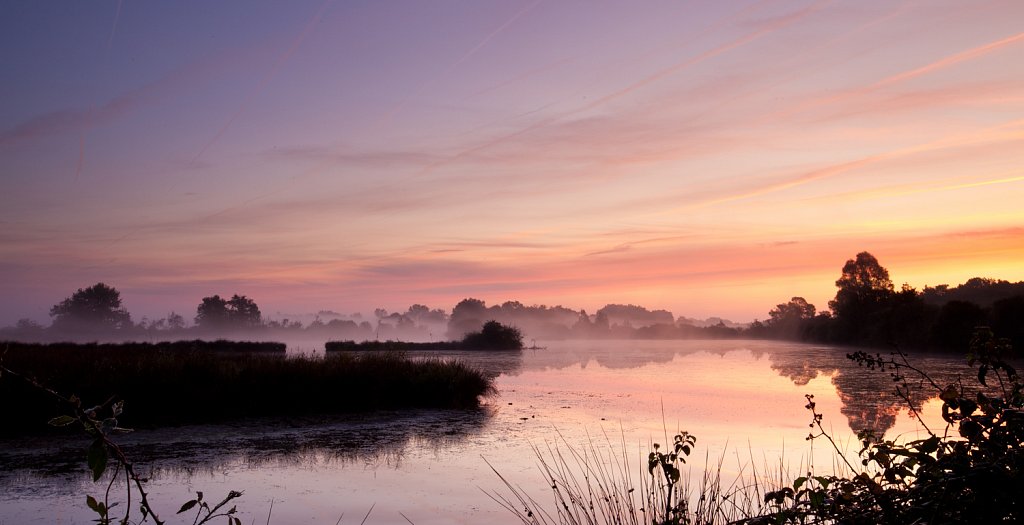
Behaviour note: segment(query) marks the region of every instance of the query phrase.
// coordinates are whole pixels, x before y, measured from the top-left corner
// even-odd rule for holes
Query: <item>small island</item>
[[[458,350],[481,351],[523,350],[524,346],[522,333],[518,328],[504,325],[496,321],[492,320],[485,323],[479,331],[468,333],[459,341],[422,342],[386,341],[328,341],[325,345],[326,352],[359,351],[449,351]]]

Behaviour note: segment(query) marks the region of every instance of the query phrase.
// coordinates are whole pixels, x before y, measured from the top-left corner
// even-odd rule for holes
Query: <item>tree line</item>
[[[1017,348],[1024,348],[1024,282],[1012,283],[1002,280],[975,278],[955,288],[944,285],[917,290],[906,284],[896,290],[885,267],[870,253],[862,252],[846,262],[836,283],[837,291],[834,299],[829,302],[827,311],[819,312],[802,297],[795,297],[771,310],[766,322],[755,321],[747,330],[748,336],[779,338],[828,343],[878,347],[892,346],[960,351],[968,346],[977,326],[988,326],[999,336],[1010,339]]]
[[[116,289],[101,282],[79,290],[50,309],[52,323],[48,328],[25,318],[14,326],[0,329],[0,338],[17,340],[162,338],[202,336],[206,334],[272,334],[276,337],[308,335],[355,340],[398,340],[417,341],[460,340],[465,334],[479,330],[488,320],[519,328],[526,337],[551,340],[577,338],[635,339],[720,338],[770,338],[879,347],[897,345],[903,348],[962,349],[968,344],[976,326],[989,326],[1000,336],[1010,338],[1018,348],[1024,347],[1024,284],[976,277],[959,286],[938,285],[918,291],[906,284],[896,291],[887,271],[872,254],[863,251],[845,263],[835,284],[838,291],[823,311],[798,296],[771,309],[766,320],[743,325],[716,318],[700,321],[630,304],[607,304],[593,314],[560,306],[528,305],[513,300],[490,306],[476,297],[463,299],[449,312],[416,303],[403,312],[390,312],[378,307],[369,320],[356,313],[348,319],[329,311],[306,324],[292,320],[267,320],[254,300],[244,295],[202,297],[190,326],[183,315],[173,312],[160,319],[133,322]]]

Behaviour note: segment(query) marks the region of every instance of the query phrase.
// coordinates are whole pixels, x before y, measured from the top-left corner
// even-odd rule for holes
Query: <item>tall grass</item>
[[[592,440],[580,446],[569,444],[559,435],[557,441],[543,447],[533,446],[539,471],[550,492],[550,501],[540,501],[521,485],[514,483],[488,463],[505,486],[505,493],[487,493],[490,497],[526,525],[565,525],[720,524],[737,522],[765,514],[768,508],[764,502],[768,487],[776,487],[784,480],[790,479],[788,470],[783,465],[755,467],[752,454],[747,462],[738,461],[736,473],[725,475],[725,453],[715,461],[708,455],[704,456],[704,466],[696,477],[688,464],[683,467],[682,457],[675,464],[682,468],[678,483],[668,484],[660,466],[651,466],[650,455],[638,451],[636,460],[631,460],[623,437],[616,445],[606,436],[600,445]]]
[[[456,408],[477,407],[480,397],[495,394],[492,378],[462,362],[411,361],[396,353],[341,354],[319,357],[209,351],[200,349],[135,345],[30,345],[11,343],[0,346],[4,365],[56,390],[96,404],[125,400],[128,408],[121,421],[124,426],[156,426],[172,424],[218,422],[242,417],[323,414],[398,408]],[[65,409],[27,383],[7,376],[0,378],[0,398],[18,402],[5,405],[5,422],[0,433],[11,435],[45,430],[47,419],[62,414]]]

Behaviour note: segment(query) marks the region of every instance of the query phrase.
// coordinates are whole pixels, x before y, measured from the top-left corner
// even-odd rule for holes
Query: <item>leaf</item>
[[[200,502],[196,498],[183,504],[177,513],[178,514],[185,512],[191,509],[196,506]]]
[[[66,415],[62,415],[51,419],[48,421],[48,425],[56,427],[61,427],[66,426],[78,420],[71,416]]]
[[[101,507],[97,500],[91,495],[87,495],[87,504],[89,508],[98,513],[102,514]]]
[[[942,392],[939,397],[943,401],[948,403],[956,400],[959,396],[959,391],[955,384],[949,384]]]
[[[95,439],[88,449],[87,464],[93,475],[93,482],[98,481],[105,471],[108,460],[108,452],[105,442],[101,439]]]
[[[808,478],[803,476],[799,477],[794,480],[793,489],[794,491],[798,491],[802,485],[806,482]]]

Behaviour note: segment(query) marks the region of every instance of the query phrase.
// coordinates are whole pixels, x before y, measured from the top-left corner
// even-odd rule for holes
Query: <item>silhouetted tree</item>
[[[166,324],[168,329],[176,331],[184,329],[185,325],[185,321],[183,316],[173,311],[168,314],[166,318]]]
[[[245,296],[240,296],[236,294],[228,302],[228,308],[234,325],[249,328],[259,326],[262,322],[261,313],[256,303],[251,299]]]
[[[482,300],[471,298],[466,298],[461,301],[455,306],[449,319],[448,330],[448,336],[453,339],[457,339],[461,338],[466,334],[478,330],[481,326],[485,317],[488,313],[486,305]]]
[[[986,323],[986,311],[975,303],[958,300],[952,300],[943,305],[938,314],[931,334],[932,344],[938,347],[958,350],[969,347],[970,342],[975,332],[975,328]]]
[[[879,264],[878,260],[868,252],[861,252],[853,259],[847,261],[842,270],[842,276],[835,282],[838,289],[836,296],[829,304],[836,322],[837,336],[844,342],[864,343],[879,342],[883,337],[879,332],[882,326],[882,314],[893,294],[893,286],[887,270]]]
[[[802,297],[792,297],[789,302],[778,305],[769,312],[769,318],[766,322],[767,332],[776,337],[793,338],[802,338],[803,324],[814,317],[816,313],[815,305],[809,303]]]
[[[1014,347],[1019,349],[1024,348],[1024,294],[998,300],[993,303],[991,311],[991,326],[994,332],[1000,336],[1009,339]]]
[[[53,328],[59,330],[90,331],[113,330],[131,327],[130,314],[123,308],[119,291],[101,282],[88,288],[77,290],[72,296],[53,306],[50,311],[50,316],[54,318],[53,323]]]
[[[209,329],[222,329],[253,328],[262,324],[261,312],[255,302],[247,297],[234,294],[230,300],[226,300],[217,295],[203,298],[197,309],[195,321],[198,326]]]
[[[205,328],[223,328],[229,325],[230,321],[230,316],[227,305],[227,301],[218,295],[208,297],[204,297],[197,309],[195,320],[196,325]]]

